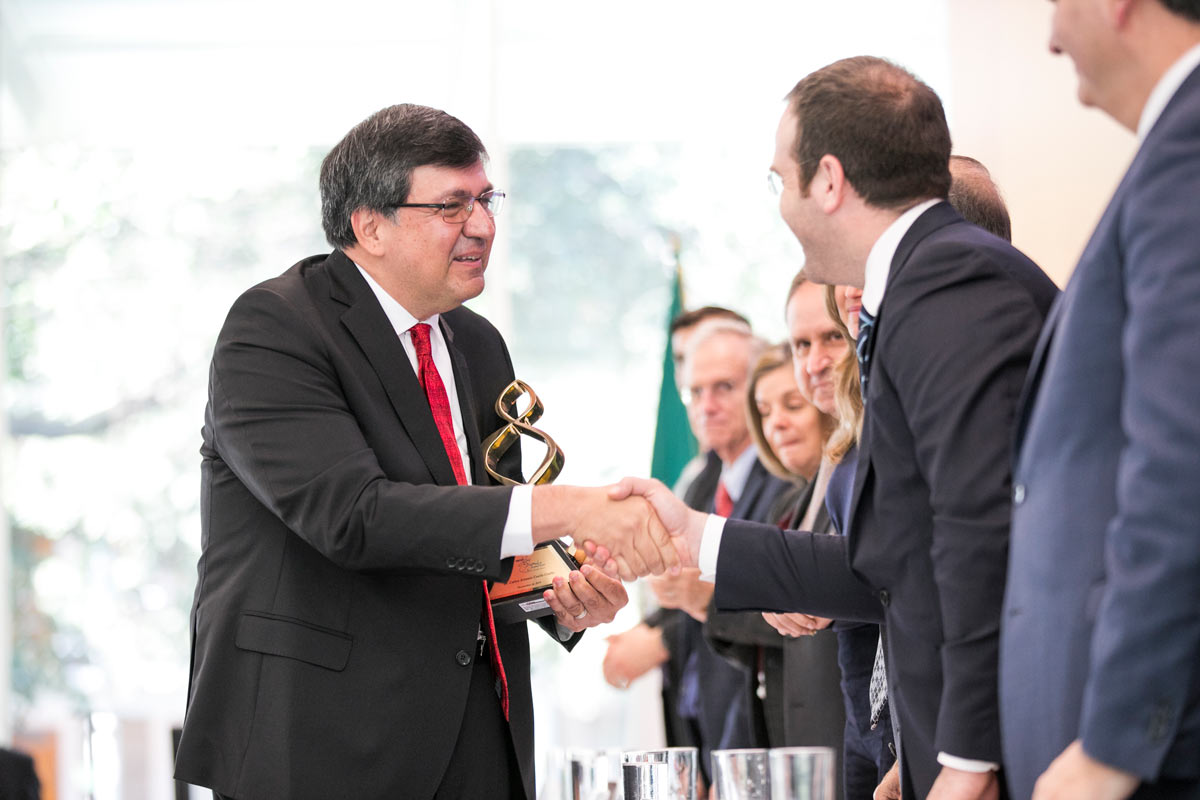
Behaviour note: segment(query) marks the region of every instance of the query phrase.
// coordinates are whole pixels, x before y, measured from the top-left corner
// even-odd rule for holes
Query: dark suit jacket
[[[1017,442],[1012,542],[1002,638],[1000,683],[1005,752],[1015,796],[1027,798],[1037,777],[1068,743],[1080,737],[1088,754],[1149,780],[1174,779],[1193,782],[1189,796],[1200,796],[1200,558],[1200,215],[1200,70],[1185,80],[1145,139],[1097,227],[1041,338],[1026,390]],[[1168,796],[1147,786],[1139,796]]]
[[[40,782],[36,773],[32,757],[22,752],[0,747],[0,800],[37,800],[41,797]]]
[[[752,598],[759,601],[772,581],[790,580],[788,608],[844,619],[883,620],[887,625],[890,701],[903,726],[903,789],[906,796],[925,797],[938,773],[937,752],[996,762],[1001,761],[996,684],[999,616],[1004,584],[1008,537],[1010,481],[1008,456],[1017,397],[1043,321],[1057,290],[1039,268],[1007,243],[966,222],[945,202],[924,212],[903,237],[892,263],[886,293],[878,315],[850,527],[847,538],[786,536],[730,524],[722,541],[717,585],[720,605],[725,562],[753,564],[755,577],[728,588],[739,594],[753,584]],[[844,543],[851,567],[835,564],[838,543]],[[750,593],[735,600],[744,608]],[[793,585],[812,580],[804,591]]]
[[[419,381],[379,303],[349,258],[336,252],[308,259],[242,295],[233,306],[214,350],[202,450],[202,551],[191,621],[193,642],[188,710],[177,755],[176,778],[239,798],[432,797],[452,753],[464,715],[481,611],[482,579],[503,580],[512,566],[498,557],[511,489],[499,486],[458,487]],[[479,447],[482,436],[501,426],[492,403],[514,374],[500,334],[481,317],[461,307],[440,317],[451,355],[476,484],[488,483]],[[533,797],[533,740],[528,643],[525,624],[496,626],[510,691],[512,738],[527,794]],[[519,475],[519,453],[503,465]]]

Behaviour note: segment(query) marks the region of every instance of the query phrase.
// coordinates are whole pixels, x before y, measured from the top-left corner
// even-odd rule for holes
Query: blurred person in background
[[[746,693],[760,746],[825,746],[841,753],[846,717],[841,694],[837,639],[832,630],[824,629],[799,638],[776,631],[760,614],[710,614],[704,630],[717,651],[742,662],[750,670]],[[829,521],[813,480],[820,466],[824,444],[836,422],[812,403],[798,385],[789,346],[785,343],[768,349],[753,368],[747,388],[749,424],[761,461],[770,472],[792,484],[775,503],[767,519],[785,528],[803,517],[811,506],[817,509],[814,530],[829,530]],[[838,795],[842,784],[839,770]]]
[[[682,642],[687,612],[678,607],[670,608],[660,607],[647,615],[643,621],[626,631],[607,637],[607,648],[602,667],[605,680],[614,687],[624,689],[655,667],[662,667],[662,694],[665,739],[668,746],[696,746],[696,741],[691,726],[684,723],[678,715],[678,694],[688,653]],[[708,446],[704,427],[698,423],[698,410],[686,405],[691,430],[698,443],[699,453],[682,471],[674,490],[680,497],[691,496],[706,504],[714,496],[721,469],[721,460]],[[720,306],[706,305],[680,314],[670,322],[669,334],[676,385],[682,392],[684,358],[693,335],[704,322],[722,319],[751,333],[749,321],[738,312]]]
[[[797,379],[807,387],[817,406],[837,422],[824,450],[821,511],[825,514],[825,526],[805,526],[813,515],[794,520],[789,527],[817,532],[844,533],[846,489],[854,483],[856,434],[861,424],[862,408],[856,359],[851,336],[839,314],[830,312],[826,300],[826,287],[808,281],[803,270],[792,280],[785,315]],[[880,626],[874,623],[834,621],[845,723],[842,733],[844,797],[848,800],[871,796],[895,762],[896,753],[889,709],[885,704],[872,721],[869,689],[879,641]],[[783,633],[795,636],[812,636],[830,624],[829,620],[804,614],[767,614],[763,616]]]

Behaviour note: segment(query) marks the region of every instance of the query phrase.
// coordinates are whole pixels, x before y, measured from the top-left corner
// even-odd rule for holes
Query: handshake
[[[696,565],[702,535],[707,515],[689,508],[658,480],[627,478],[610,487],[539,486],[534,488],[533,525],[535,543],[567,535],[578,545],[582,545],[597,567],[626,581],[651,574],[677,573],[681,567]]]

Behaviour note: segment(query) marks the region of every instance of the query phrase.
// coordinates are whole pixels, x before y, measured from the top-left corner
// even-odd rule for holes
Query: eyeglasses
[[[403,203],[395,204],[394,208],[421,208],[440,209],[445,223],[464,223],[473,213],[474,206],[477,200],[489,216],[494,218],[501,210],[506,194],[500,191],[490,190],[476,197],[453,198],[441,203]]]
[[[768,187],[772,194],[776,196],[780,195],[783,189],[783,180],[780,174],[770,169],[767,174],[767,181]]]

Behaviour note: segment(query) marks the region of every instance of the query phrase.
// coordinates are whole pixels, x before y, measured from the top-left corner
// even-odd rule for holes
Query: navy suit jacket
[[[1006,242],[964,221],[948,203],[937,204],[921,215],[903,237],[892,263],[886,292],[878,317],[848,535],[844,538],[789,535],[729,523],[721,545],[717,581],[718,604],[742,606],[774,596],[773,610],[803,611],[836,618],[886,622],[891,705],[902,722],[903,791],[906,797],[925,797],[939,770],[937,752],[996,762],[1001,760],[996,682],[999,620],[1007,555],[1010,485],[1010,447],[1017,400],[1041,326],[1058,290],[1036,265]],[[752,573],[728,585],[725,572],[738,572],[738,563]],[[843,549],[840,567],[832,552]]]
[[[491,667],[475,663],[483,580],[504,580],[512,565],[498,556],[511,488],[501,486],[458,486],[423,391],[395,332],[370,288],[348,257],[337,251],[300,262],[282,275],[250,289],[235,302],[218,339],[212,360],[202,451],[202,548],[192,616],[192,658],[188,708],[178,751],[175,777],[238,798],[433,797],[464,724],[471,669]],[[493,483],[482,467],[481,438],[502,425],[493,401],[513,377],[511,360],[500,334],[483,318],[462,307],[441,315],[477,485]],[[508,679],[512,742],[528,797],[533,797],[533,721],[526,624],[497,625],[497,636]],[[520,476],[518,452],[502,461],[503,472]]]
[[[1077,737],[1091,756],[1149,779],[1200,779],[1200,69],[1186,79],[1144,141],[1105,212],[1041,338],[1024,399],[1017,444],[1011,556],[1002,634],[1001,689],[1005,753],[1015,797],[1028,797],[1038,775]]]

